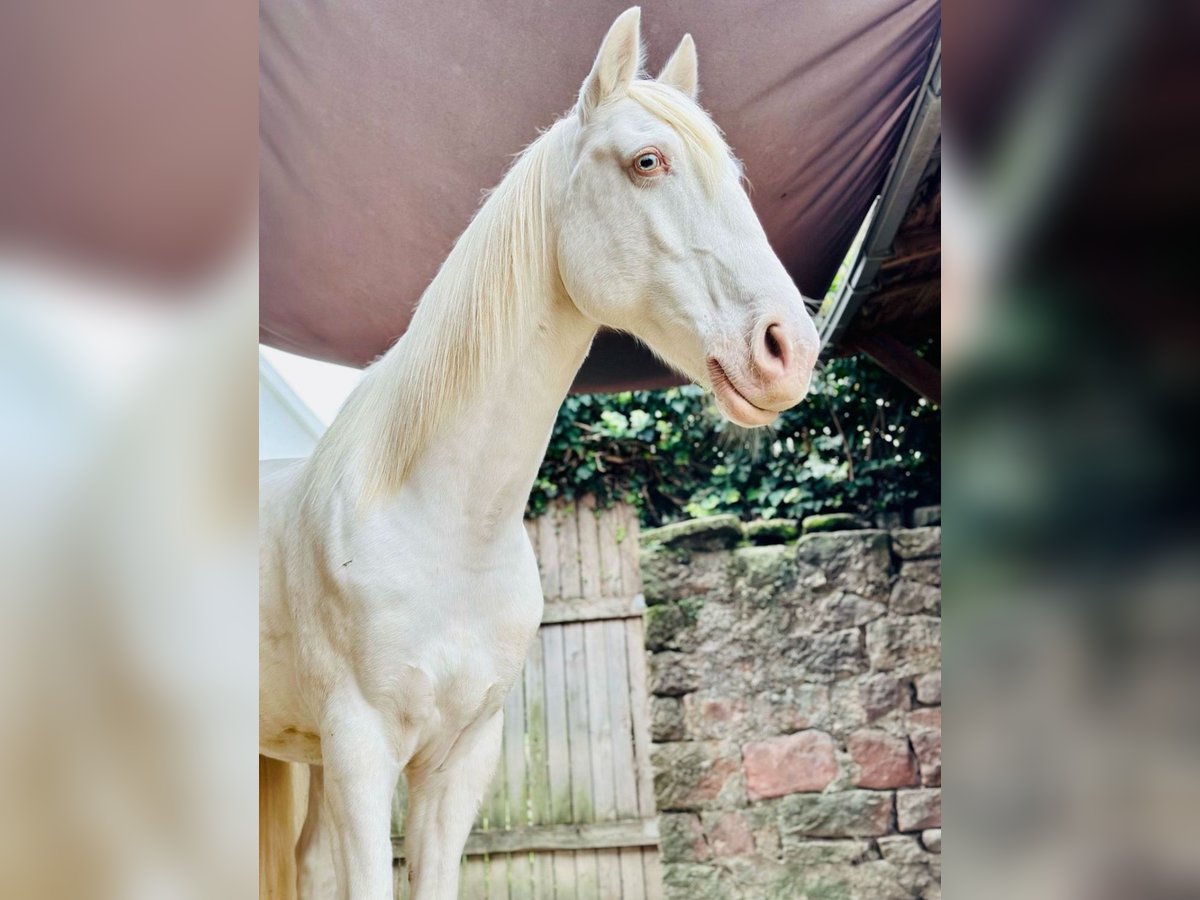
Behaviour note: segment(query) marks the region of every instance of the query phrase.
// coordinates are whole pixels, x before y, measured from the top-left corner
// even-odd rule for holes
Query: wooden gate
[[[506,702],[504,743],[491,797],[485,801],[466,848],[460,897],[464,900],[576,900],[657,900],[662,894],[651,768],[642,612],[644,608],[638,564],[638,529],[635,511],[624,505],[600,512],[589,497],[574,505],[560,504],[538,520],[526,522],[539,560],[546,603],[543,622],[520,680]],[[407,897],[402,834],[404,787],[396,798],[393,820],[397,898]]]

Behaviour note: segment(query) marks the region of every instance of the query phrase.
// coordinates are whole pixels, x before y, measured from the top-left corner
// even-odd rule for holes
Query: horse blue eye
[[[637,163],[638,168],[643,171],[650,171],[656,169],[659,165],[659,158],[654,154],[645,154],[638,158]]]

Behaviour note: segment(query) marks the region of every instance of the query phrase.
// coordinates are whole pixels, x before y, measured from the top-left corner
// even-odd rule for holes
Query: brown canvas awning
[[[520,0],[500,4],[469,0],[450,5],[419,0],[363,0],[332,6],[312,0],[263,0],[261,7],[261,330],[264,343],[321,359],[363,366],[403,333],[415,302],[479,204],[481,192],[497,183],[510,159],[572,104],[607,26],[629,3],[550,4]],[[755,206],[776,249],[806,296],[821,296],[882,183],[936,39],[940,13],[937,0],[841,0],[835,3],[667,3],[644,6],[642,25],[651,71],[659,67],[684,33],[691,31],[699,47],[702,99],[745,164]],[[612,389],[663,385],[674,381],[640,348],[623,336],[602,335],[579,377],[577,389]]]

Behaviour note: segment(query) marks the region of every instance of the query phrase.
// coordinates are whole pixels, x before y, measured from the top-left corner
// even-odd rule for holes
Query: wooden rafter
[[[940,371],[928,361],[919,356],[910,348],[891,335],[883,332],[852,333],[846,342],[869,356],[882,368],[929,401],[941,405],[941,380]]]

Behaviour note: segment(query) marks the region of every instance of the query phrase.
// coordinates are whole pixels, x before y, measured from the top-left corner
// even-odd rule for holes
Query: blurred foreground
[[[944,344],[946,429],[944,434],[945,610],[947,895],[976,898],[1140,898],[1200,896],[1200,523],[1194,446],[1200,414],[1200,334],[1193,241],[1200,194],[1195,163],[1200,106],[1196,69],[1199,17],[1196,4],[964,4],[945,14],[946,75]]]
[[[113,288],[43,269],[35,274],[11,260],[0,273],[0,478],[4,497],[0,533],[0,560],[5,574],[0,614],[0,891],[8,897],[252,897],[256,869],[257,609],[255,443],[255,265],[248,256],[183,302],[115,297]]]
[[[0,399],[0,808],[0,896],[16,898],[249,898],[255,894],[257,614],[255,444],[257,265],[253,215],[256,166],[256,6],[239,1],[119,0],[40,3],[17,0],[0,8]]]

